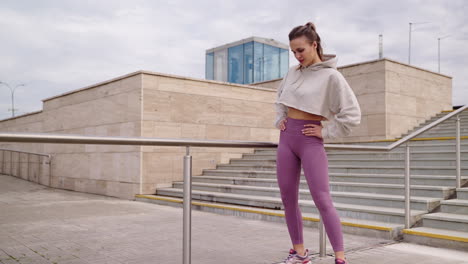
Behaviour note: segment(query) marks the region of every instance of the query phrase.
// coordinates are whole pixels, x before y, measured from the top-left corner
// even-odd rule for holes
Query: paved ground
[[[8,264],[13,263],[46,263],[69,264],[87,263],[100,264],[107,263],[111,264],[182,263],[182,209],[124,200],[49,188],[8,176],[0,175],[0,263]],[[289,247],[287,230],[284,224],[271,223],[193,211],[192,264],[233,263],[264,263],[271,264],[281,261],[285,256]],[[455,264],[468,263],[468,253],[408,244],[350,235],[345,235],[345,242],[347,249],[347,256],[351,264],[368,264],[372,263],[385,264],[433,264]],[[310,228],[305,230],[306,244],[313,252],[317,252],[318,231]],[[332,257],[320,258],[316,255],[313,264],[334,263]]]

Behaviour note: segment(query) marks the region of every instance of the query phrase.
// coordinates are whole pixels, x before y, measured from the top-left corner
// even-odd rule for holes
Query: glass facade
[[[244,77],[243,79],[244,71],[243,73],[244,63],[243,61],[244,57],[244,49],[243,45],[238,45],[240,46],[235,46],[228,49],[228,82],[235,83],[240,83],[240,84],[244,83]]]
[[[254,82],[262,82],[264,78],[263,77],[263,49],[264,44],[256,42],[254,42]]]
[[[272,80],[282,78],[287,72],[289,68],[289,50],[282,48],[255,41],[252,41],[218,50],[206,54],[206,79],[224,81],[241,84],[248,84]]]
[[[253,76],[254,78],[254,57],[253,42],[249,42],[244,44],[244,83],[253,83],[254,81]]]
[[[271,80],[280,78],[280,50],[279,48],[264,44],[263,69],[263,74],[264,80]]]
[[[283,77],[285,76],[289,69],[289,50],[284,49],[280,49],[280,76]]]
[[[223,49],[225,50],[221,50],[214,52],[214,80],[221,81],[227,81],[228,72],[227,65],[227,49]]]
[[[209,53],[205,55],[207,56],[206,57],[205,72],[206,79],[213,80],[214,80],[214,53]]]

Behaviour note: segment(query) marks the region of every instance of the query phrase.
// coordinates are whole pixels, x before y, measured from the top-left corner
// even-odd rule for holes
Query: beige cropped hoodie
[[[331,121],[322,130],[322,137],[325,139],[342,137],[350,134],[352,128],[360,124],[361,116],[361,112],[358,102],[354,93],[341,73],[336,68],[337,58],[333,58],[328,60],[305,67],[295,66],[291,67],[279,86],[278,91],[276,105],[277,116],[275,126],[279,128],[279,122],[287,117],[288,106],[311,114],[320,115]]]

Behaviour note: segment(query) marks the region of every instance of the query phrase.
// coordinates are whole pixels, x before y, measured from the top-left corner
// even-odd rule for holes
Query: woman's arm
[[[280,125],[282,121],[286,119],[288,110],[288,108],[282,104],[278,103],[278,99],[279,99],[284,87],[285,82],[287,78],[288,74],[286,74],[282,81],[280,83],[277,90],[277,99],[275,103],[276,114],[275,127],[281,129]]]
[[[329,110],[336,115],[334,117],[322,130],[322,136],[324,139],[329,138],[337,138],[346,136],[350,134],[352,129],[360,124],[361,116],[361,111],[356,96],[343,76],[339,72],[330,77],[330,85],[327,87],[329,90],[328,96]]]

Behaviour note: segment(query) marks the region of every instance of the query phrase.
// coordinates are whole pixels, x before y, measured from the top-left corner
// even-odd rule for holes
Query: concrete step
[[[427,131],[436,132],[451,132],[455,133],[455,129],[456,125],[455,122],[451,122],[447,123],[445,122]],[[460,131],[468,131],[468,120],[466,120],[463,124],[463,121],[460,125]],[[424,124],[424,126],[420,126],[415,129],[412,130],[415,131],[425,126]]]
[[[330,159],[341,159],[339,160],[348,159],[352,160],[357,159],[370,159],[379,161],[382,160],[404,160],[406,153],[401,151],[395,152],[382,153],[378,152],[346,152],[338,152],[328,153],[327,156]],[[455,149],[449,150],[440,150],[435,148],[431,150],[416,150],[410,152],[410,156],[411,160],[442,159],[454,159],[456,155]],[[468,159],[468,145],[466,149],[461,151],[460,155],[462,159]],[[272,155],[270,159],[276,159],[276,156]],[[265,158],[265,156],[262,157]]]
[[[410,145],[411,149],[411,153],[417,153],[422,152],[422,153],[444,151],[455,153],[456,148],[456,144],[454,140],[422,140],[420,141],[411,141]],[[342,155],[350,155],[370,154],[379,155],[383,156],[393,154],[402,154],[406,151],[404,147],[400,146],[388,152],[382,151],[347,150],[331,149],[326,149],[327,155],[333,155],[331,154]],[[277,149],[273,148],[267,149],[256,149],[253,153],[248,155],[269,155],[276,156]],[[395,142],[378,142],[368,143],[362,142],[364,143],[349,143],[352,145],[386,146],[391,144]],[[461,151],[468,152],[468,140],[461,140]]]
[[[417,128],[426,126],[427,125],[433,122],[438,120],[443,117],[449,114],[449,112],[445,113],[442,113],[435,116],[431,118],[420,124]],[[456,116],[454,116],[435,127],[433,128],[442,127],[448,125],[450,125],[455,124],[456,120]],[[464,111],[459,114],[460,120],[460,125],[466,125],[467,121],[468,123],[468,118],[467,111]]]
[[[347,159],[345,160],[333,158],[328,160],[330,165],[353,166],[362,166],[366,164],[370,166],[374,165],[377,166],[404,166],[405,161],[404,159],[384,160],[375,160]],[[455,157],[451,158],[445,158],[442,157],[438,158],[413,159],[410,160],[411,166],[418,167],[427,165],[434,166],[446,166],[444,167],[452,166],[456,166]],[[462,165],[464,163],[468,164],[468,158],[462,158],[461,161]]]
[[[452,132],[425,132],[419,135],[417,138],[439,138],[450,137],[454,137],[456,136],[455,131],[450,131]],[[465,137],[468,136],[468,132],[464,130],[461,130],[461,137]]]
[[[355,182],[368,183],[391,184],[404,184],[404,175],[394,175],[360,174],[353,174],[349,175],[345,174],[339,174],[329,173],[330,181],[343,182]],[[456,187],[456,177],[454,176],[428,175],[410,175],[410,183],[413,185],[442,186],[452,187]],[[462,184],[468,183],[468,176],[464,176],[462,179]]]
[[[464,251],[468,251],[468,232],[454,231],[450,230],[446,230],[438,228],[420,227],[417,227],[409,229],[403,229],[403,240],[407,242],[416,243],[430,246],[434,247],[438,247],[451,248]]]
[[[377,174],[403,174],[405,169],[401,166],[357,166],[335,165],[329,165],[329,171],[337,173],[354,173]],[[410,175],[455,175],[456,171],[455,166],[411,166]],[[468,175],[468,167],[464,164],[462,164],[461,173],[463,175]]]
[[[280,198],[252,195],[242,195],[230,193],[210,192],[206,191],[192,190],[192,198],[198,200],[204,201],[225,203],[239,205],[257,207],[271,209],[284,209]],[[343,217],[383,222],[400,224],[404,223],[404,209],[394,208],[385,208],[369,206],[346,204],[334,203],[335,207],[339,215]],[[157,189],[156,194],[159,195],[183,198],[183,190],[175,188],[163,188]],[[299,204],[302,212],[318,214],[318,210],[312,200],[299,200]],[[420,220],[421,218],[428,211],[415,210],[411,210],[411,223],[413,224]]]
[[[441,201],[440,212],[444,213],[463,214],[468,216],[468,200],[458,199],[449,199],[451,200],[447,200]]]
[[[444,130],[455,129],[456,124],[456,120],[454,119],[449,119],[430,129],[429,131],[435,130],[434,131],[440,130]],[[464,118],[462,118],[460,123],[460,127],[461,129],[465,129],[468,128],[468,119]],[[419,125],[412,130],[415,131],[437,120],[431,120],[426,123]]]
[[[404,166],[405,159],[391,158],[393,159],[381,159],[377,160],[371,159],[363,159],[358,157],[354,158],[349,158],[344,159],[335,157],[332,157],[328,159],[330,165],[348,165],[353,166],[374,165],[397,166]],[[411,159],[411,166],[422,166],[426,165],[439,166],[455,166],[456,164],[455,157],[451,158],[445,157],[440,157],[436,158],[424,158],[426,159],[415,158]],[[229,164],[236,165],[276,165],[276,159],[268,159],[264,160],[252,159],[247,159],[231,159]],[[465,163],[468,164],[468,152],[466,157],[461,158],[461,163]]]
[[[468,232],[468,215],[464,214],[460,214],[446,213],[439,212],[437,213],[433,213],[427,214],[423,216],[422,225],[425,227],[444,229],[464,232]]]
[[[456,127],[456,123],[455,120],[448,120],[429,130],[430,131],[455,131]],[[461,120],[460,127],[461,130],[467,130],[468,128],[468,121],[466,118],[465,120]],[[430,121],[432,122],[425,123],[414,128],[412,131],[415,131],[435,121],[435,120]]]
[[[254,207],[245,206],[214,202],[210,202],[198,200],[192,200],[192,209],[195,210],[210,212],[223,215],[229,215],[258,220],[284,223],[284,211]],[[400,237],[404,225],[383,222],[341,217],[342,229],[344,233],[362,235],[387,239],[396,239]],[[137,195],[135,200],[146,202],[177,207],[183,207],[183,200],[179,198],[157,195]],[[304,226],[313,227],[318,228],[319,217],[317,214],[307,213],[302,213]]]
[[[403,160],[405,157],[405,153],[401,151],[392,151],[387,153],[381,152],[366,152],[356,151],[352,152],[346,151],[340,152],[330,152],[326,154],[329,160],[337,159],[346,160],[362,159],[383,160]],[[450,158],[455,159],[456,154],[455,149],[447,150],[435,150],[411,151],[410,158],[411,156],[411,160],[419,160],[439,158]],[[242,159],[249,160],[276,160],[276,153],[267,155],[263,154],[257,154],[244,154]],[[461,151],[461,158],[468,159],[468,145],[466,148]]]
[[[331,191],[331,195],[334,202],[376,206],[400,208],[404,208],[404,196],[395,195],[373,194],[367,193],[341,192]],[[280,197],[279,191],[277,185],[276,180],[270,179],[247,179],[227,177],[220,177],[214,176],[210,177],[202,176],[193,177],[193,184],[197,183],[202,184],[206,183],[211,184],[219,184],[227,186],[232,185],[254,187],[263,187],[272,188],[268,196]],[[421,197],[411,197],[411,205],[412,209],[419,210],[431,211],[440,204],[441,198]],[[310,200],[312,199],[306,182],[301,180],[300,189],[300,197],[304,200]],[[248,194],[255,194],[255,190],[248,189]],[[182,188],[181,184],[174,185],[174,188]]]
[[[404,176],[401,174],[357,174],[335,173],[329,173],[330,181],[333,182],[356,182],[369,183],[392,184],[404,184]],[[259,172],[240,170],[203,170],[203,176],[209,176],[230,177],[254,179],[275,179],[275,183],[277,177],[275,171],[257,171]],[[445,186],[452,187],[456,186],[456,177],[447,175],[411,175],[411,184],[418,185]],[[468,180],[468,176],[462,176],[462,182],[464,185]],[[303,177],[303,172],[300,176]]]
[[[380,184],[360,183],[330,182],[330,191],[343,192],[366,193],[373,194],[404,195],[404,185],[398,185]],[[242,194],[252,194],[262,196],[269,196],[280,197],[279,188],[277,187],[261,187],[242,185],[222,184],[200,183],[193,183],[193,189],[215,192],[220,192]],[[429,197],[433,198],[446,199],[454,194],[456,188],[437,186],[418,186],[413,185],[411,188],[411,195],[419,197]],[[301,189],[300,191],[301,199],[311,199],[308,189]],[[174,182],[173,185],[176,188],[182,188],[183,182]]]
[[[454,137],[456,136],[456,133],[455,126],[448,126],[444,127],[441,127],[437,129],[435,129],[435,128],[428,131],[426,131],[418,136],[419,137],[421,137],[427,135],[434,135],[434,137],[439,137],[442,135],[448,135]],[[461,136],[466,136],[468,133],[468,126],[462,126],[460,129]]]
[[[458,200],[459,199],[468,200],[468,187],[464,187],[466,188],[457,188],[456,190]]]
[[[368,166],[364,165],[360,166],[354,165],[355,166],[339,165],[329,165],[329,172],[342,173],[352,173],[375,174],[403,174],[404,170],[403,166],[382,166],[384,165],[376,166]],[[455,166],[411,166],[411,175],[453,175],[457,172]],[[276,165],[254,165],[232,164],[219,164],[216,169],[227,170],[239,170],[262,171],[276,171]],[[464,175],[468,175],[468,166],[462,163],[461,174]]]

